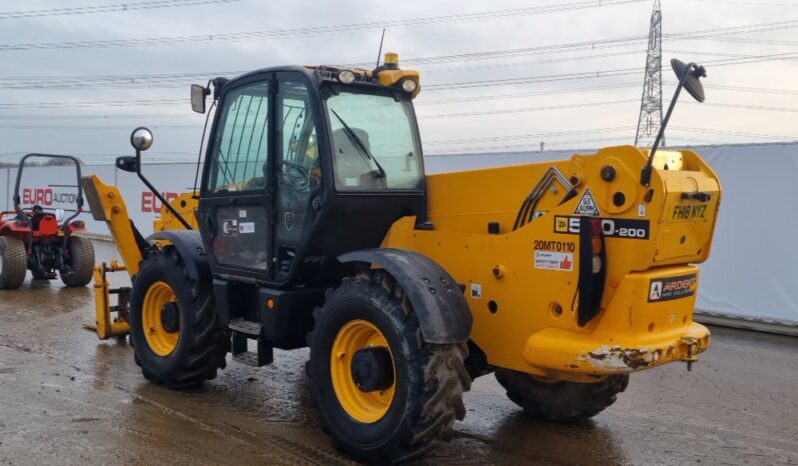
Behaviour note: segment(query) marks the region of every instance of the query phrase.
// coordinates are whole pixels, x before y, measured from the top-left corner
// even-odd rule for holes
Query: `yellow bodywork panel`
[[[177,198],[170,201],[170,205],[185,219],[194,230],[198,230],[198,226],[196,214],[196,210],[198,206],[198,197],[195,193],[187,192],[179,195]],[[154,232],[186,229],[183,225],[172,213],[166,206],[161,206],[160,217],[154,220],[153,229]]]
[[[138,272],[139,264],[143,258],[136,241],[125,202],[117,187],[104,184],[96,175],[83,177],[81,183],[95,220],[105,222],[113,238],[128,273],[132,276]]]
[[[415,218],[404,218],[394,223],[382,246],[415,250],[437,261],[463,285],[474,319],[472,339],[486,353],[489,363],[555,379],[582,380],[610,374],[631,372],[675,360],[691,361],[708,346],[709,330],[692,320],[699,269],[685,264],[703,262],[708,256],[721,190],[717,177],[695,153],[680,151],[681,170],[655,169],[649,189],[638,182],[648,154],[628,145],[603,149],[592,155],[575,155],[568,160],[440,174],[428,176],[428,219],[433,225],[433,230],[415,230]],[[579,269],[579,215],[600,217],[604,240],[606,278],[599,314],[581,328],[577,321]],[[563,176],[548,185],[526,223],[518,227],[517,219],[528,194],[552,167]],[[570,187],[560,180],[576,183],[576,196],[567,197]],[[689,197],[698,192],[710,198],[704,202]]]

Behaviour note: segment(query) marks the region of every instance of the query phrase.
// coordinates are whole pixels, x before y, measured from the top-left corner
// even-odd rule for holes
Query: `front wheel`
[[[218,325],[210,283],[200,283],[190,278],[183,260],[174,248],[168,247],[164,250],[157,251],[141,262],[140,269],[133,282],[130,304],[130,334],[135,350],[135,359],[146,378],[159,384],[175,388],[194,386],[216,377],[218,368],[225,368],[225,359],[229,346],[229,337]]]
[[[557,421],[577,421],[593,417],[614,403],[617,398],[617,394],[625,390],[628,384],[628,374],[609,376],[603,381],[592,383],[580,383],[564,381],[546,381],[526,373],[507,369],[498,369],[495,374],[497,381],[506,389],[507,397],[523,408],[528,415],[538,418]]]
[[[401,461],[421,455],[448,437],[455,419],[461,419],[466,415],[461,395],[470,388],[470,379],[464,366],[466,346],[458,344],[431,344],[423,340],[416,315],[401,289],[390,277],[380,271],[342,280],[341,286],[328,294],[324,307],[314,312],[315,326],[309,337],[311,353],[308,369],[312,382],[312,398],[319,410],[322,427],[330,434],[336,447],[360,461],[373,462]]]

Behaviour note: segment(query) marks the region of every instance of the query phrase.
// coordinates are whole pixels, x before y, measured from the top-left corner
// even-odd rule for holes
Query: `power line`
[[[49,89],[79,87],[83,88],[98,87],[133,87],[145,85],[179,82],[189,79],[204,79],[209,76],[242,74],[247,71],[220,71],[156,74],[72,76],[41,76],[0,78],[0,82],[6,83],[3,87],[7,89],[23,89],[44,88]],[[566,43],[526,48],[498,50],[427,57],[405,58],[402,62],[419,65],[434,65],[461,61],[472,62],[476,60],[499,59],[525,55],[560,53],[582,50],[592,50],[609,47],[627,46],[645,42],[648,36],[628,36],[601,40]],[[798,27],[798,21],[782,21],[693,31],[666,35],[669,39],[674,40],[713,38],[718,35],[759,32],[775,29]],[[563,61],[569,60],[595,58],[586,56],[557,59]],[[365,66],[370,64],[354,63],[342,66]],[[430,70],[427,72],[442,72],[447,70]],[[457,71],[465,68],[455,68],[450,70]],[[490,67],[502,67],[499,63]]]
[[[157,99],[74,101],[15,103],[0,103],[0,110],[17,109],[49,109],[72,108],[119,107],[144,106],[149,107],[155,106],[188,105],[188,98],[180,99]],[[424,100],[423,96],[414,102],[416,106],[434,105],[465,102],[487,101],[559,94],[578,93],[615,89],[637,87],[639,82],[627,82],[600,86],[554,89],[534,92],[495,94],[432,100]],[[792,89],[783,89],[705,84],[705,89],[713,90],[782,95],[798,95],[798,90]]]
[[[760,7],[765,6],[790,7],[798,7],[798,4],[790,3],[791,4],[786,3],[768,2],[754,1],[732,0],[686,0],[684,1],[695,2],[717,3],[726,4],[753,5],[760,6]]]
[[[23,10],[0,12],[0,20],[7,19],[16,19],[40,17],[77,15],[129,11],[205,5],[208,4],[237,2],[242,0],[157,0],[134,3],[85,6],[77,7],[47,9]]]
[[[96,115],[66,114],[10,114],[0,115],[0,119],[17,120],[97,120],[130,119],[190,118],[201,119],[197,114],[188,113],[175,113],[125,114],[100,114]],[[560,104],[556,105],[539,107],[530,107],[514,109],[503,109],[483,111],[435,114],[426,116],[420,114],[419,119],[434,118],[441,118],[507,114],[540,111],[557,110],[597,106],[613,105],[623,103],[636,102],[634,99],[600,102],[594,102],[565,105]],[[712,102],[703,102],[702,106],[743,109],[750,110],[798,113],[798,107],[784,107]],[[695,102],[684,102],[691,105],[699,105]]]
[[[614,69],[520,77],[432,84],[422,86],[425,91],[491,86],[529,84],[534,83],[567,80],[603,78],[616,76],[635,75],[639,73],[639,67]],[[798,52],[783,53],[763,55],[748,55],[741,58],[722,59],[704,62],[704,65],[717,66],[724,66],[746,64],[774,60],[791,60],[798,59]],[[135,88],[139,86],[162,89],[171,88],[182,88],[184,84],[165,85],[169,83],[185,82],[186,78],[175,75],[160,77],[156,76],[148,80],[144,74],[139,80],[134,79],[130,86],[125,84],[124,88]],[[54,89],[70,87],[77,87],[84,89],[99,87],[110,88],[106,85],[91,85],[84,83],[60,86],[44,84],[32,85],[23,85],[11,83],[2,86],[6,89]],[[183,73],[179,75],[196,75],[200,73]]]
[[[561,12],[642,2],[647,0],[592,0],[567,3],[560,3],[531,7],[449,15],[390,20],[384,21],[268,30],[264,31],[200,34],[177,36],[163,36],[144,38],[55,42],[0,44],[0,51],[95,48],[146,46],[181,45],[212,41],[218,41],[278,39],[359,32],[364,32],[386,28],[413,28],[445,24],[492,20]]]
[[[504,109],[468,112],[454,113],[447,113],[428,115],[420,115],[421,119],[440,118],[449,118],[479,116],[503,114],[522,113],[539,111],[556,110],[612,105],[638,101],[635,99],[628,99],[624,100],[620,100],[597,102],[580,103],[576,104],[546,106],[540,107],[531,107],[511,109]]]
[[[119,100],[74,101],[46,102],[20,103],[0,103],[0,110],[21,108],[26,109],[82,108],[111,107],[148,106],[153,106],[181,104],[189,104],[189,99],[171,99],[127,100],[123,101]]]
[[[676,126],[670,127],[668,128],[680,132],[713,134],[737,136],[753,138],[783,140],[794,140],[798,141],[798,136],[784,136],[756,133],[752,133],[735,131],[710,129],[693,127],[684,127]]]
[[[630,131],[634,129],[633,127],[611,127],[607,128],[600,128],[576,130],[553,132],[538,133],[496,136],[476,138],[462,138],[424,141],[424,146],[435,145],[442,145],[456,143],[489,142],[499,142],[507,140],[513,140],[535,138],[547,138],[564,136],[624,131]]]
[[[485,95],[432,100],[419,100],[413,103],[417,106],[434,105],[467,102],[485,101],[507,99],[513,99],[527,97],[588,92],[600,90],[627,88],[640,86],[638,82],[626,82],[621,83],[598,86],[556,89],[532,92],[500,94],[491,94]],[[1,109],[3,104],[0,104]]]

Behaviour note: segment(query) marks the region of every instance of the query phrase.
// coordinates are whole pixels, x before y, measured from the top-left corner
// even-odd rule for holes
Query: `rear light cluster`
[[[583,327],[600,312],[606,274],[603,226],[601,218],[597,218],[582,216],[579,220],[580,230],[579,237],[580,249],[579,256],[580,260],[578,290],[579,297],[578,316],[578,324]]]
[[[592,272],[595,274],[601,272],[603,264],[601,255],[603,250],[602,231],[602,224],[600,218],[593,218],[591,221],[591,238],[592,260]]]

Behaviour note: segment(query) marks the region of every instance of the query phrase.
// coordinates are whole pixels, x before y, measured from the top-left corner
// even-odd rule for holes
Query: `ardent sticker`
[[[573,253],[568,253],[541,251],[537,251],[535,251],[534,260],[534,267],[538,269],[564,271],[573,271]]]
[[[650,281],[648,302],[655,302],[672,300],[692,296],[695,292],[697,281],[697,274],[693,273],[692,274],[653,280]]]
[[[582,215],[595,216],[599,216],[600,212],[596,202],[589,188],[586,188],[575,209],[574,214]]]

